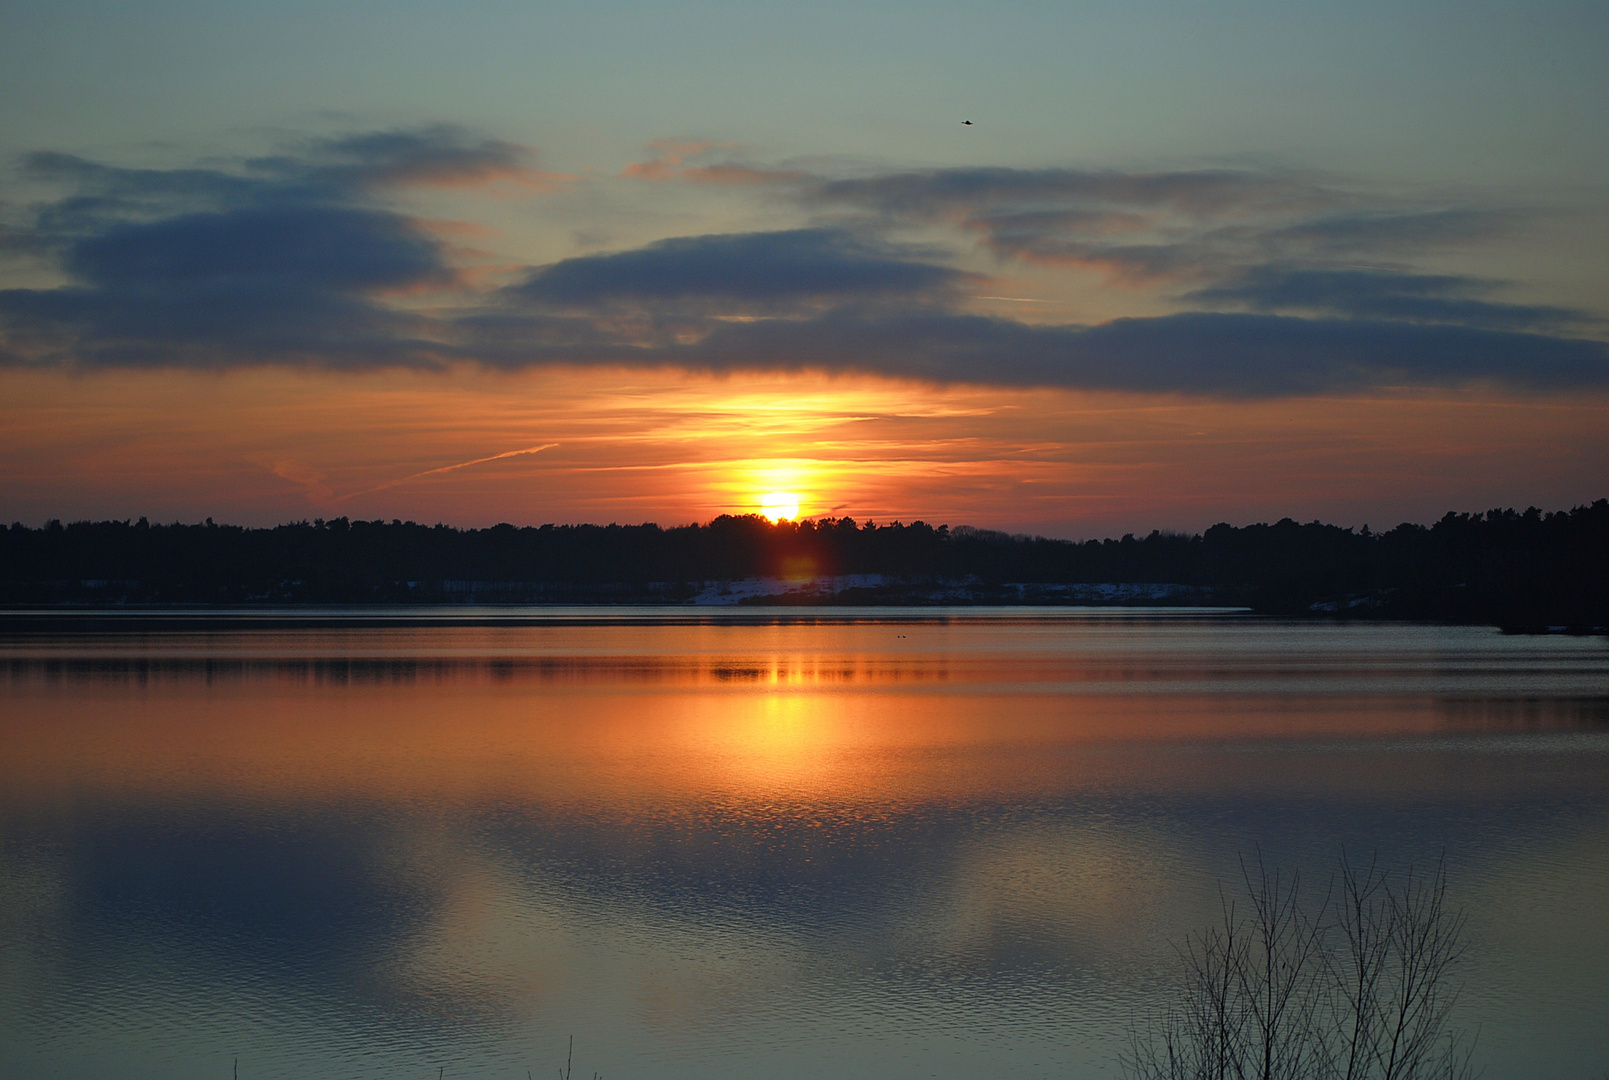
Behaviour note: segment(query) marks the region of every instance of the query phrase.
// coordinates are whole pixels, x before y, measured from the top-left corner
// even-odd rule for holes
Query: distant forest
[[[268,528],[105,521],[0,529],[0,601],[11,606],[607,602],[687,602],[710,593],[711,583],[770,577],[783,580],[772,596],[747,595],[751,603],[887,604],[1089,602],[1093,598],[1244,605],[1267,614],[1411,619],[1492,624],[1518,630],[1562,628],[1589,632],[1609,627],[1609,499],[1567,511],[1509,510],[1447,515],[1431,525],[1404,524],[1380,533],[1291,520],[1237,527],[1221,523],[1198,535],[1167,533],[1075,542],[913,522],[875,525],[846,518],[772,523],[758,516],[721,516],[707,524],[457,528],[398,521],[314,520]],[[1100,591],[1111,585],[1155,587]]]

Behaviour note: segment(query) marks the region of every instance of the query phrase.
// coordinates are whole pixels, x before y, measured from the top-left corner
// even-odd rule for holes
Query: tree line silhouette
[[[399,521],[314,520],[263,528],[116,520],[0,528],[0,600],[10,605],[529,602],[676,602],[691,599],[712,582],[768,576],[815,584],[762,602],[849,603],[1065,603],[1090,598],[1079,586],[1118,583],[1176,586],[1150,596],[1242,605],[1273,615],[1328,614],[1494,624],[1516,629],[1559,627],[1587,630],[1609,626],[1609,499],[1565,511],[1508,510],[1446,515],[1430,526],[1406,523],[1383,533],[1284,520],[1238,527],[1220,523],[1199,534],[1162,533],[1078,542],[914,522],[877,524],[844,518],[772,523],[759,516],[721,516],[704,525],[498,525],[477,530]],[[828,576],[875,575],[836,583]]]

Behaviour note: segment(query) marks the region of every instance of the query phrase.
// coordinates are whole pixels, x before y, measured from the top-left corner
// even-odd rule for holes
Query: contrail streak
[[[426,470],[384,483],[371,488],[341,496],[333,501],[338,502],[392,488],[420,478],[441,474],[488,462],[535,453],[561,445],[555,442],[531,447],[509,451],[481,458]]]
[[[987,295],[975,295],[970,298],[978,299],[1004,301],[1023,303],[1049,303],[1050,301],[1044,299]]]

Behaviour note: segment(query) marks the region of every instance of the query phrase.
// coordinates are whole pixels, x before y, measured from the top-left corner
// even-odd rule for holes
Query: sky
[[[139,518],[265,523],[342,516],[464,524],[701,520],[797,502],[800,515],[945,522],[1077,538],[1294,517],[1376,527],[1499,506],[1563,507],[1609,496],[1609,66],[1609,8],[1601,4],[802,4],[0,3],[0,505],[0,520]]]

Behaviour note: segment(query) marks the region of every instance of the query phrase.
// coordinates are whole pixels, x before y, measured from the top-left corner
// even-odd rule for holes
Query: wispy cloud
[[[717,155],[729,155],[737,149],[737,144],[710,140],[658,140],[650,144],[651,156],[645,160],[628,164],[621,172],[621,177],[658,183],[676,181],[703,184],[742,186],[810,181],[810,174],[799,170],[764,167],[731,160],[715,160]]]
[[[1135,173],[1047,169],[964,168],[919,171],[853,179],[821,179],[802,193],[805,204],[823,211],[860,212],[887,226],[945,223],[974,238],[998,259],[1096,271],[1111,283],[1134,287],[1215,282],[1261,264],[1411,257],[1487,239],[1514,228],[1535,215],[1515,208],[1403,204],[1311,175],[1267,170],[1207,170]]]
[[[526,189],[546,190],[576,181],[575,175],[542,171],[533,164],[537,156],[534,148],[502,140],[474,136],[463,129],[445,124],[422,129],[386,130],[308,142],[297,155],[256,159],[248,164],[255,169],[294,177],[302,173],[337,187],[385,188],[390,187],[468,188],[507,184]]]
[[[650,144],[650,157],[643,161],[628,163],[621,172],[622,177],[653,182],[662,182],[681,179],[683,174],[682,166],[689,159],[698,157],[716,149],[726,149],[732,144],[720,143],[709,140],[657,140]]]

